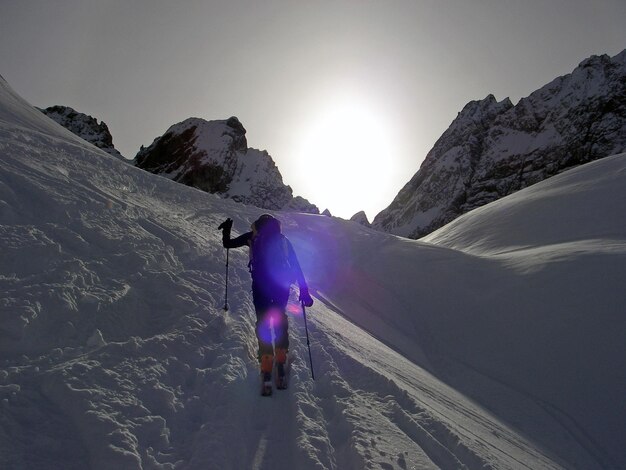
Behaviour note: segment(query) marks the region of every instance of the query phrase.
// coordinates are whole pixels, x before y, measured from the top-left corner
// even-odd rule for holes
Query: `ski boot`
[[[273,355],[266,354],[261,356],[261,396],[270,396],[272,393],[272,379],[273,359]]]

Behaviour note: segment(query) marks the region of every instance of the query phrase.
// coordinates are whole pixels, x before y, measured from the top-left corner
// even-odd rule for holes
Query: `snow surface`
[[[406,240],[331,217],[279,213],[285,232],[294,244],[317,303],[307,310],[316,381],[311,381],[302,315],[296,303],[290,304],[292,387],[267,399],[258,395],[258,370],[246,251],[230,250],[229,311],[224,313],[225,256],[216,226],[230,215],[236,231],[245,231],[261,210],[204,193],[124,164],[76,138],[24,102],[0,79],[0,445],[1,468],[238,469],[491,469],[626,468],[624,445],[626,372],[625,311],[626,248],[625,207],[626,157],[618,156],[587,165],[475,211],[421,241]]]

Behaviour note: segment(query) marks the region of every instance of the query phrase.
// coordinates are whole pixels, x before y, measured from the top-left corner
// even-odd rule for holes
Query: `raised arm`
[[[226,248],[237,248],[248,245],[252,237],[252,232],[247,232],[233,239],[230,238],[231,234],[232,225],[233,223],[232,219],[228,218],[217,229],[222,230],[223,246]]]
[[[238,248],[244,246],[249,246],[249,243],[252,237],[252,232],[247,232],[233,239],[230,238],[230,233],[227,234],[223,233],[223,246],[226,248]]]

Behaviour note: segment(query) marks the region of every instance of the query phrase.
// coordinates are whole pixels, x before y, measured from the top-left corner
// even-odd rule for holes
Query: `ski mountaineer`
[[[281,232],[280,222],[270,214],[262,214],[251,226],[251,230],[231,240],[231,232],[233,221],[229,218],[219,226],[223,236],[223,246],[228,249],[248,246],[250,257],[248,265],[252,280],[252,295],[257,318],[255,330],[259,345],[258,354],[262,379],[262,395],[271,395],[272,386],[271,382],[275,355],[276,369],[276,388],[283,389],[287,387],[287,357],[289,345],[288,332],[288,318],[286,314],[286,307],[288,302],[291,284],[297,281],[300,293],[299,299],[305,307],[313,306],[313,300],[310,296],[306,282],[292,244]],[[271,330],[273,326],[275,340],[272,348]]]

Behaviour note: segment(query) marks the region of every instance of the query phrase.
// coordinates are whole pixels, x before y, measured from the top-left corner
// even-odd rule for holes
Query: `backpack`
[[[280,286],[288,290],[296,278],[294,270],[289,261],[289,243],[286,237],[279,231],[265,230],[261,230],[252,240],[250,252],[250,270],[254,279],[260,283]]]

